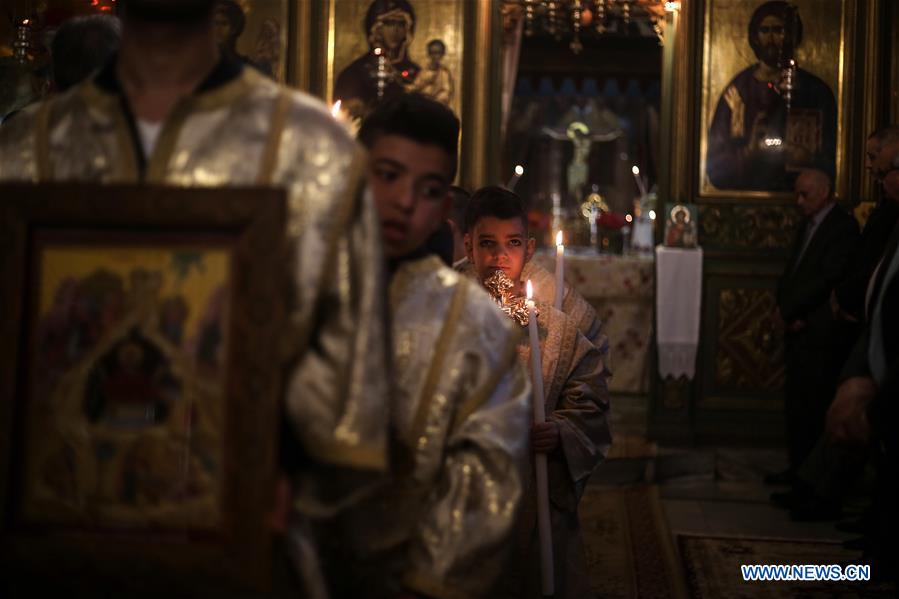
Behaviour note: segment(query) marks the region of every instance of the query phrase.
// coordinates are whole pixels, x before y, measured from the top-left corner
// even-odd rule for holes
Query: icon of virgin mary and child
[[[361,118],[376,104],[382,100],[405,92],[418,92],[447,104],[452,101],[454,89],[452,73],[441,63],[447,51],[444,42],[436,38],[427,44],[428,62],[423,68],[409,56],[409,47],[415,34],[416,20],[415,12],[409,0],[374,0],[367,10],[364,26],[370,51],[356,59],[339,73],[334,86],[334,99],[341,99],[343,108],[354,118]]]

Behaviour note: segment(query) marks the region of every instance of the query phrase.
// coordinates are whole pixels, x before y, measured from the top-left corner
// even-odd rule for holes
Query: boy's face
[[[524,266],[533,256],[535,249],[535,241],[528,238],[523,222],[519,218],[503,219],[487,216],[477,220],[470,232],[465,235],[465,243],[468,260],[474,265],[479,280],[483,281],[491,275],[494,270],[503,270],[512,281],[519,283]]]
[[[400,258],[417,250],[439,227],[448,215],[452,200],[449,188],[452,169],[452,160],[445,150],[435,145],[419,143],[397,135],[385,135],[377,139],[370,151],[368,177],[380,219],[385,255],[389,258]]]

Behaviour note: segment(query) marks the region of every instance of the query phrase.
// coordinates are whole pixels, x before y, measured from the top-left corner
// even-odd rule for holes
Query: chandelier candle
[[[506,186],[508,190],[513,191],[519,180],[524,173],[524,169],[522,165],[516,165],[514,169],[514,174],[510,179]]]
[[[556,283],[554,307],[561,312],[564,294],[564,254],[563,235],[560,229],[556,235],[556,263],[555,267]]]
[[[545,453],[535,453],[535,462],[538,528],[540,548],[541,572],[541,589],[544,596],[554,595],[554,578],[552,538],[549,508],[547,466],[547,457]],[[529,279],[526,285],[527,294],[528,324],[531,358],[533,397],[532,401],[534,422],[539,424],[545,422],[542,364],[535,304],[533,300],[533,286]]]

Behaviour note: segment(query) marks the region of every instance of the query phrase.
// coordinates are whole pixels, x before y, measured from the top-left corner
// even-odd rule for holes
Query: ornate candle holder
[[[503,270],[496,270],[483,281],[485,287],[492,298],[504,313],[521,326],[527,326],[529,317],[525,297],[515,294],[515,284]]]

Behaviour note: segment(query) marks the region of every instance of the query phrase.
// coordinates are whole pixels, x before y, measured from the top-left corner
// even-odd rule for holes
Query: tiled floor
[[[793,522],[786,511],[769,502],[771,492],[785,489],[767,486],[762,482],[765,474],[782,470],[786,464],[785,451],[778,449],[752,449],[717,447],[691,448],[657,448],[643,439],[644,446],[652,448],[655,455],[636,453],[642,457],[608,459],[591,478],[591,484],[611,485],[657,484],[672,534],[685,533],[733,536],[834,540],[845,540],[854,536],[836,531],[832,522],[812,523]],[[619,418],[618,437],[631,448],[640,447],[638,432],[626,418],[624,422]]]
[[[818,542],[842,542],[859,536],[841,532],[834,527],[835,522],[794,522],[788,512],[770,502],[770,494],[775,491],[783,491],[787,488],[766,486],[763,481],[766,474],[782,471],[786,466],[786,451],[778,448],[759,448],[711,447],[682,448],[660,447],[645,438],[645,405],[640,398],[628,397],[616,400],[617,413],[611,423],[616,443],[610,456],[591,478],[591,484],[606,486],[657,485],[675,550],[679,551],[677,535],[798,540]],[[862,493],[857,498],[848,502],[847,519],[858,515],[866,502]]]
[[[720,449],[672,450],[661,448],[656,458],[612,459],[602,465],[591,482],[606,485],[658,484],[665,511],[672,534],[685,533],[714,535],[802,539],[845,540],[853,536],[835,530],[832,522],[812,523],[793,522],[786,511],[769,503],[770,492],[783,489],[764,485],[762,480],[765,473],[779,470],[785,462],[782,453],[775,450]]]
[[[785,489],[765,486],[762,479],[768,473],[781,471],[786,465],[785,451],[777,448],[736,448],[722,447],[678,448],[657,447],[645,439],[646,398],[635,396],[613,397],[611,426],[619,447],[613,449],[613,456],[632,456],[607,460],[592,477],[591,484],[612,485],[657,484],[672,534],[685,533],[803,539],[842,540],[853,537],[835,530],[832,522],[816,523],[793,523],[786,511],[769,503],[771,492]]]
[[[762,480],[766,472],[779,471],[785,462],[785,455],[775,450],[716,449],[699,452],[695,458],[690,452],[676,456],[674,462],[691,462],[686,466],[682,463],[665,472],[674,476],[658,478],[664,507],[672,534],[688,533],[713,535],[828,540],[843,541],[853,536],[836,530],[831,522],[802,523],[792,521],[786,511],[770,503],[769,494],[779,489],[764,485]],[[700,471],[696,467],[690,475],[690,466],[699,466],[704,459],[711,467]]]
[[[707,535],[815,540],[835,540],[840,541],[849,539],[854,536],[836,531],[832,523],[801,523],[792,521],[786,511],[766,503],[749,501],[745,502],[730,500],[671,499],[663,496],[663,504],[670,528],[673,535],[682,533]]]

